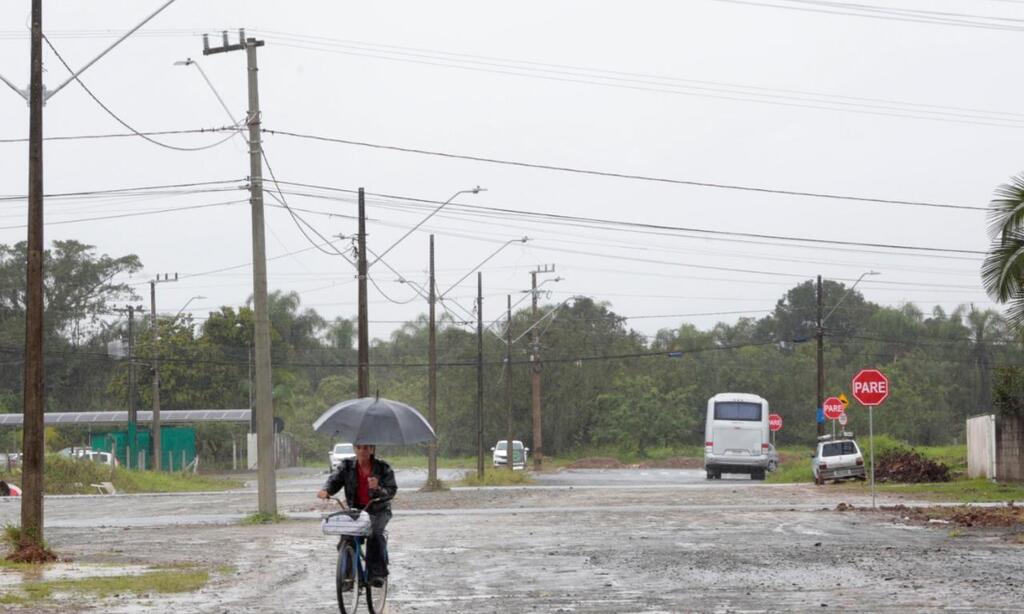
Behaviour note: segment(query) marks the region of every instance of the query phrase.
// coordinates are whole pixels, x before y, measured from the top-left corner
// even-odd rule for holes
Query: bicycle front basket
[[[322,517],[321,525],[322,531],[325,535],[338,535],[359,536],[364,537],[369,535],[371,531],[371,520],[369,515],[366,511],[352,512],[341,511],[326,515]]]

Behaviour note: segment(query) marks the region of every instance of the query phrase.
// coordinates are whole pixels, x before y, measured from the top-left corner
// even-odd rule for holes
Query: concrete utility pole
[[[160,334],[156,311],[156,285],[160,283],[178,282],[178,276],[176,272],[173,279],[166,273],[162,280],[159,275],[150,282],[151,306],[151,323],[153,338],[153,365],[152,388],[152,419],[151,423],[152,437],[152,450],[153,458],[152,467],[154,471],[162,471],[162,438],[160,418],[160,389],[159,366],[159,352]]]
[[[824,394],[823,340],[824,334],[822,314],[822,304],[823,299],[822,280],[821,275],[817,275],[816,295],[817,311],[816,340],[817,385],[816,383],[817,398],[815,414],[815,418],[817,425],[817,434],[819,438],[825,434],[825,427],[824,423],[817,420],[818,412],[822,411]]]
[[[506,455],[507,465],[509,470],[514,470],[513,420],[512,413],[512,356],[511,352],[512,342],[511,326],[512,326],[512,309],[511,295],[507,295],[507,314],[506,337],[506,389],[507,411],[507,440]]]
[[[367,254],[365,220],[365,200],[364,189],[360,187],[358,193],[358,252],[357,257],[358,279],[358,390],[357,394],[360,398],[369,396],[369,370],[367,277]]]
[[[29,143],[28,220],[27,241],[25,357],[23,391],[24,406],[22,483],[23,489],[21,512],[22,535],[38,544],[43,544],[43,505],[44,413],[45,404],[43,346],[43,117],[42,52],[42,0],[33,0],[31,10],[31,37],[29,102],[30,110]]]
[[[538,306],[537,277],[538,273],[553,273],[555,269],[555,264],[540,266],[531,273],[532,317],[533,322],[532,339],[532,350],[530,360],[531,367],[532,395],[533,445],[534,470],[538,471],[542,469],[543,446],[542,433],[541,384],[540,376],[542,369],[540,358],[540,336],[537,324]]]
[[[247,123],[249,130],[250,190],[253,262],[253,294],[255,325],[255,358],[258,491],[258,512],[267,515],[276,515],[276,461],[274,451],[273,407],[271,381],[270,328],[267,301],[267,285],[262,168],[261,116],[259,107],[257,49],[264,45],[264,41],[245,37],[244,30],[240,30],[238,44],[229,44],[227,31],[222,33],[223,45],[217,48],[210,48],[208,36],[204,34],[204,55],[244,50],[247,58],[248,102]]]
[[[483,369],[483,320],[482,305],[483,301],[482,288],[482,272],[478,272],[477,317],[477,388],[476,421],[477,465],[477,475],[480,480],[484,475],[484,452],[483,429],[483,386],[484,382]]]
[[[428,418],[431,425],[437,428],[437,417],[436,398],[437,394],[436,333],[435,305],[436,297],[434,237],[432,233],[429,238],[429,317],[428,350]],[[435,488],[437,484],[437,444],[435,440],[428,444],[428,468],[427,489]]]

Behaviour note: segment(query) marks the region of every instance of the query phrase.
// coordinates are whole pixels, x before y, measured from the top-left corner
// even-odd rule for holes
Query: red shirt
[[[372,465],[364,469],[357,461],[356,465],[357,473],[357,491],[355,497],[355,505],[363,509],[369,502],[370,498],[369,492],[368,479],[371,475]]]

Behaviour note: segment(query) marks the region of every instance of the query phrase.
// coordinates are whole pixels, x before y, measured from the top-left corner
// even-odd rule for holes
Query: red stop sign
[[[889,393],[889,382],[886,376],[876,369],[863,369],[852,379],[852,387],[853,395],[863,406],[876,406],[881,404],[887,397]]]
[[[836,397],[828,397],[823,404],[823,408],[824,414],[827,419],[834,420],[838,419],[844,412],[844,407],[840,399]]]
[[[780,414],[771,413],[768,418],[769,422],[769,427],[771,431],[777,431],[781,430],[783,425],[783,420]]]

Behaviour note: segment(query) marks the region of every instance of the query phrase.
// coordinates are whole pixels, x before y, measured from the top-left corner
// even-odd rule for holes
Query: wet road
[[[415,473],[398,476],[404,486],[390,526],[392,569],[389,613],[536,612],[742,612],[847,610],[880,612],[959,611],[1017,612],[1024,599],[1024,547],[983,531],[955,534],[946,527],[910,526],[889,512],[832,512],[839,500],[859,506],[870,503],[865,497],[807,485],[769,485],[740,478],[708,482],[695,470],[583,470],[543,476],[538,487],[461,489],[438,493],[415,493]],[[334,540],[319,533],[317,504],[310,497],[324,476],[303,470],[279,476],[278,508],[293,520],[272,525],[247,526],[234,522],[255,508],[255,491],[193,495],[47,498],[47,537],[60,552],[84,564],[197,563],[216,570],[208,587],[194,594],[110,599],[90,604],[99,611],[123,614],[160,611],[230,613],[337,611],[332,591]],[[67,612],[67,603],[52,607],[10,609],[14,612]],[[0,521],[9,521],[18,506],[0,503]]]

